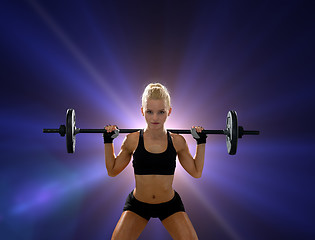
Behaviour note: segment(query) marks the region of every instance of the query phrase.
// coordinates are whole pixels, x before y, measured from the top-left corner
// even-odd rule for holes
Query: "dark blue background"
[[[193,125],[201,125],[208,129],[224,129],[226,113],[230,110],[237,110],[240,125],[247,129],[261,130],[261,136],[246,136],[239,140],[238,155],[228,156],[223,135],[208,136],[205,166],[202,179],[192,179],[177,162],[174,186],[183,199],[187,212],[201,239],[315,239],[314,179],[315,161],[314,118],[315,103],[314,94],[314,46],[315,40],[314,1],[76,1],[1,1],[0,10],[1,94],[0,239],[109,239],[119,217],[126,197],[134,186],[133,171],[131,165],[116,178],[107,177],[101,134],[78,134],[75,154],[67,154],[65,139],[56,134],[42,134],[42,128],[56,128],[65,123],[66,108],[76,109],[77,128],[101,128],[108,123],[116,124],[121,128],[140,128],[146,125],[140,113],[141,95],[144,88],[149,82],[161,82],[169,88],[172,98],[173,112],[167,123],[167,128],[189,128]],[[171,239],[158,220],[151,219],[140,239]],[[185,136],[194,155],[195,144],[191,136]],[[123,139],[121,135],[115,142],[116,154]]]

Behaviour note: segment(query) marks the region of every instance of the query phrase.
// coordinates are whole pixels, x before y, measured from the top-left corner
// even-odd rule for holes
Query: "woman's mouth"
[[[156,122],[151,123],[154,125],[158,125],[160,123]]]

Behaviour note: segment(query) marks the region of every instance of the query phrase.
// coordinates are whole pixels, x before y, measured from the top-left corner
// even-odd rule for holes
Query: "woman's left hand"
[[[198,133],[199,133],[203,132],[201,131],[205,129],[201,126],[192,126],[192,128],[195,128]]]
[[[207,135],[201,131],[205,130],[204,129],[203,127],[199,126],[194,126],[191,128],[191,132],[194,138],[197,142],[197,145],[206,143],[206,141]]]

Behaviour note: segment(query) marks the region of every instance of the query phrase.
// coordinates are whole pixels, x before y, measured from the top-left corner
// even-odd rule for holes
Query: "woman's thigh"
[[[186,212],[178,212],[174,214],[163,220],[162,223],[171,236],[174,240],[178,240],[183,239],[188,240],[192,239],[193,240],[198,239],[196,232]]]
[[[145,219],[133,212],[129,211],[124,211],[121,216],[115,228],[112,236],[112,240],[116,240],[117,239],[121,240],[126,239],[130,240],[138,238],[144,229],[148,222],[149,221]]]

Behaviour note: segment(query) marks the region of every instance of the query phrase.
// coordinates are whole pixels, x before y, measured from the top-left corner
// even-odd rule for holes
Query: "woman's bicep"
[[[129,139],[126,137],[123,142],[121,148],[121,149],[116,158],[115,163],[113,169],[114,175],[117,175],[125,169],[129,163],[131,159],[133,151],[131,148],[130,139]]]
[[[196,170],[195,163],[195,161],[192,156],[190,152],[187,144],[185,139],[182,136],[181,139],[178,139],[177,144],[178,150],[177,152],[179,161],[183,168],[191,175],[193,175]]]

